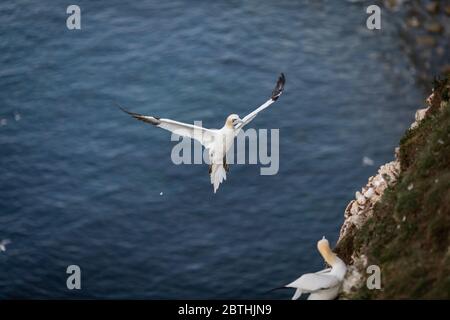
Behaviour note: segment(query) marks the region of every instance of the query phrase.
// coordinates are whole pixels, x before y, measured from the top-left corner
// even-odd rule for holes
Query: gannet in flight
[[[10,244],[12,242],[8,239],[3,239],[5,240],[0,241],[0,251],[5,252],[6,250],[6,245]]]
[[[328,240],[324,238],[317,243],[318,252],[319,251],[323,258],[331,267],[318,272],[305,274],[296,280],[283,287],[290,288],[295,288],[296,290],[291,300],[296,300],[304,293],[310,293],[308,300],[332,300],[337,297],[347,269],[345,264],[336,254],[331,251]]]
[[[119,106],[125,112],[137,119],[151,124],[174,133],[178,135],[191,138],[200,142],[208,151],[210,162],[209,171],[211,183],[214,189],[215,194],[219,186],[226,178],[226,173],[229,169],[226,159],[226,155],[228,151],[233,145],[234,139],[242,128],[249,123],[256,117],[258,113],[265,109],[278,99],[283,92],[285,81],[285,75],[281,73],[270,98],[266,102],[242,119],[236,114],[232,114],[227,117],[224,126],[220,129],[209,129],[194,125],[180,122],[173,120],[143,115],[129,111]]]

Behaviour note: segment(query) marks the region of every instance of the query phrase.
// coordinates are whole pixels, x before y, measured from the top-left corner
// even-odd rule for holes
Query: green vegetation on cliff
[[[408,299],[412,298],[435,299],[450,299],[450,116],[449,93],[450,81],[448,77],[444,80],[436,81],[433,94],[429,99],[430,106],[424,118],[417,127],[408,130],[400,142],[399,155],[401,170],[397,183],[387,188],[379,202],[373,207],[373,214],[360,229],[355,229],[340,241],[336,251],[350,264],[352,255],[365,255],[369,265],[375,264],[381,268],[382,290],[368,290],[365,285],[346,297],[353,299]]]

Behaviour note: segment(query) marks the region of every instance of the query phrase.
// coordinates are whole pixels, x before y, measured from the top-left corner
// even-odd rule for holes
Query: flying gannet
[[[318,252],[319,251],[323,258],[331,267],[315,273],[310,273],[302,275],[301,277],[283,287],[288,288],[295,288],[296,290],[291,300],[296,300],[304,293],[310,293],[308,300],[332,300],[337,297],[347,269],[345,264],[330,248],[328,240],[324,238],[317,243]]]
[[[180,122],[174,120],[144,115],[129,111],[119,106],[125,112],[137,119],[151,124],[174,133],[178,135],[197,140],[207,149],[210,161],[209,171],[211,184],[213,184],[215,194],[219,186],[226,178],[226,173],[229,169],[226,159],[226,155],[228,151],[233,145],[234,139],[242,128],[249,123],[256,117],[258,113],[265,109],[278,99],[283,92],[285,81],[285,77],[282,72],[279,77],[270,99],[242,119],[236,114],[232,114],[227,117],[224,126],[220,129],[209,129],[194,125]]]
[[[6,250],[6,245],[10,244],[12,242],[8,239],[3,239],[5,240],[1,240],[0,243],[0,251],[5,252]]]

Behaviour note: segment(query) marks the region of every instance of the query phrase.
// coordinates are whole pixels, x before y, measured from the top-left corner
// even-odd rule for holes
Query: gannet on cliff
[[[328,240],[324,238],[317,243],[318,252],[319,251],[323,258],[331,267],[315,273],[310,273],[302,275],[301,277],[285,286],[287,288],[295,288],[296,290],[291,300],[296,300],[304,293],[310,293],[308,300],[331,300],[336,298],[338,294],[346,272],[346,265],[336,254],[331,251]]]
[[[227,117],[224,126],[220,129],[209,129],[194,125],[180,122],[169,119],[160,118],[153,116],[148,116],[128,111],[121,107],[122,110],[137,119],[151,124],[174,133],[178,135],[191,138],[200,142],[208,151],[210,162],[209,171],[211,183],[214,189],[215,194],[219,186],[226,178],[226,173],[229,169],[226,160],[226,155],[228,151],[233,145],[234,139],[242,128],[253,120],[259,112],[265,109],[278,99],[283,92],[285,81],[285,75],[281,73],[270,98],[266,102],[242,119],[236,114],[232,114]]]

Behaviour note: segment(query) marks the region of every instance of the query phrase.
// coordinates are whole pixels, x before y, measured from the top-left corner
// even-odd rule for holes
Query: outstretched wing
[[[249,114],[242,119],[243,122],[235,129],[240,129],[244,126],[250,122],[256,117],[258,113],[270,106],[270,105],[276,101],[283,92],[284,87],[285,83],[285,77],[283,73],[281,73],[279,77],[275,87],[272,93],[272,97],[259,107]]]
[[[215,136],[215,130],[208,129],[198,126],[184,123],[176,121],[170,119],[158,118],[158,117],[142,115],[134,112],[131,112],[119,106],[121,110],[137,119],[169,131],[181,136],[188,137],[194,139],[198,141],[207,148],[213,143]]]

